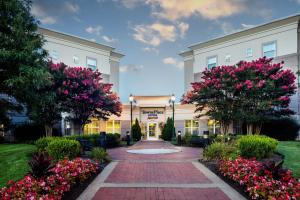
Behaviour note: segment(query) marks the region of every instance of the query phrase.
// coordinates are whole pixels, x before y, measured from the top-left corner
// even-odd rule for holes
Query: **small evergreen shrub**
[[[39,138],[39,139],[35,141],[35,145],[36,145],[38,151],[45,151],[48,146],[53,140],[60,139],[60,137],[43,137]]]
[[[56,160],[60,160],[65,158],[66,157],[71,160],[72,159],[74,159],[80,152],[80,144],[78,141],[62,138],[60,139],[56,139],[50,142],[47,148],[46,149],[50,156],[54,158]]]
[[[276,139],[271,138],[267,136],[259,135],[245,135],[247,136],[243,136],[237,140],[238,153],[243,157],[246,158],[250,158],[254,157],[258,159],[268,158],[269,157],[273,154],[276,149],[278,142]]]
[[[190,133],[185,133],[183,137],[183,144],[188,145],[190,145],[190,143],[192,136]]]
[[[54,166],[52,163],[52,159],[47,152],[38,152],[34,154],[33,155],[31,159],[28,163],[31,169],[30,174],[36,178],[39,178],[51,174],[50,171]]]
[[[219,142],[215,142],[213,143],[204,149],[203,155],[205,160],[222,160],[230,158],[236,151],[236,147],[233,145],[229,145],[225,143]]]
[[[114,133],[116,134],[114,134],[108,133],[110,134],[106,134],[106,140],[107,144],[106,142],[107,148],[109,148],[118,147],[120,144],[121,137],[120,134]]]
[[[139,124],[138,119],[136,119],[135,122],[135,124],[133,124],[132,129],[132,134],[133,140],[137,141],[141,140],[142,135],[141,130],[141,128]]]
[[[168,116],[167,121],[163,128],[162,133],[162,139],[167,141],[171,141],[172,140],[173,128],[174,130],[174,134],[175,132],[175,127],[173,126],[173,122],[172,118],[169,118]]]
[[[109,161],[107,152],[102,148],[96,147],[92,149],[91,156],[93,159],[99,161],[101,163],[105,163],[103,162]]]

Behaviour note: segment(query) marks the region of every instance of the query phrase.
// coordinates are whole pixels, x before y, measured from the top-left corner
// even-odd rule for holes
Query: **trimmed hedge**
[[[35,145],[36,145],[38,151],[46,151],[46,149],[50,143],[51,142],[54,140],[63,139],[60,137],[43,137],[39,138],[39,139],[35,141]]]
[[[230,158],[236,151],[236,147],[233,145],[229,145],[225,143],[219,142],[215,142],[213,143],[204,149],[203,155],[206,161],[207,160],[221,160]]]
[[[61,160],[65,158],[72,159],[74,159],[80,152],[80,144],[78,141],[62,138],[58,139],[55,139],[49,143],[48,147],[46,149],[50,156],[54,158],[56,160]]]
[[[247,136],[243,136],[237,140],[237,144],[238,152],[242,157],[247,158],[252,158],[254,157],[258,159],[268,158],[269,157],[273,154],[276,149],[278,142],[276,139],[271,138],[267,136],[259,135],[245,135]]]

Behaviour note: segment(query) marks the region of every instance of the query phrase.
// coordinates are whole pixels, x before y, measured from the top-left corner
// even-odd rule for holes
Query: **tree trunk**
[[[47,138],[48,136],[51,137],[52,135],[53,129],[51,125],[45,125],[44,129],[45,127],[45,131]]]
[[[256,126],[255,127],[254,132],[255,130],[254,134],[258,134],[259,135],[261,133],[262,123],[258,123],[254,125]]]
[[[253,124],[249,123],[249,125],[247,122],[247,135],[252,135],[253,133]]]

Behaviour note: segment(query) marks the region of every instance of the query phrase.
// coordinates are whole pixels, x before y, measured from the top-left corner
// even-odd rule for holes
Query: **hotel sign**
[[[158,115],[160,115],[164,114],[163,111],[155,109],[156,110],[142,110],[142,113],[143,115],[147,115],[147,119],[158,119]]]

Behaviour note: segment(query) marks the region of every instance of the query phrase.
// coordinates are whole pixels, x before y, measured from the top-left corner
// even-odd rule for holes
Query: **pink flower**
[[[69,91],[68,90],[64,90],[63,94],[64,93],[66,95],[70,94],[69,93]]]

